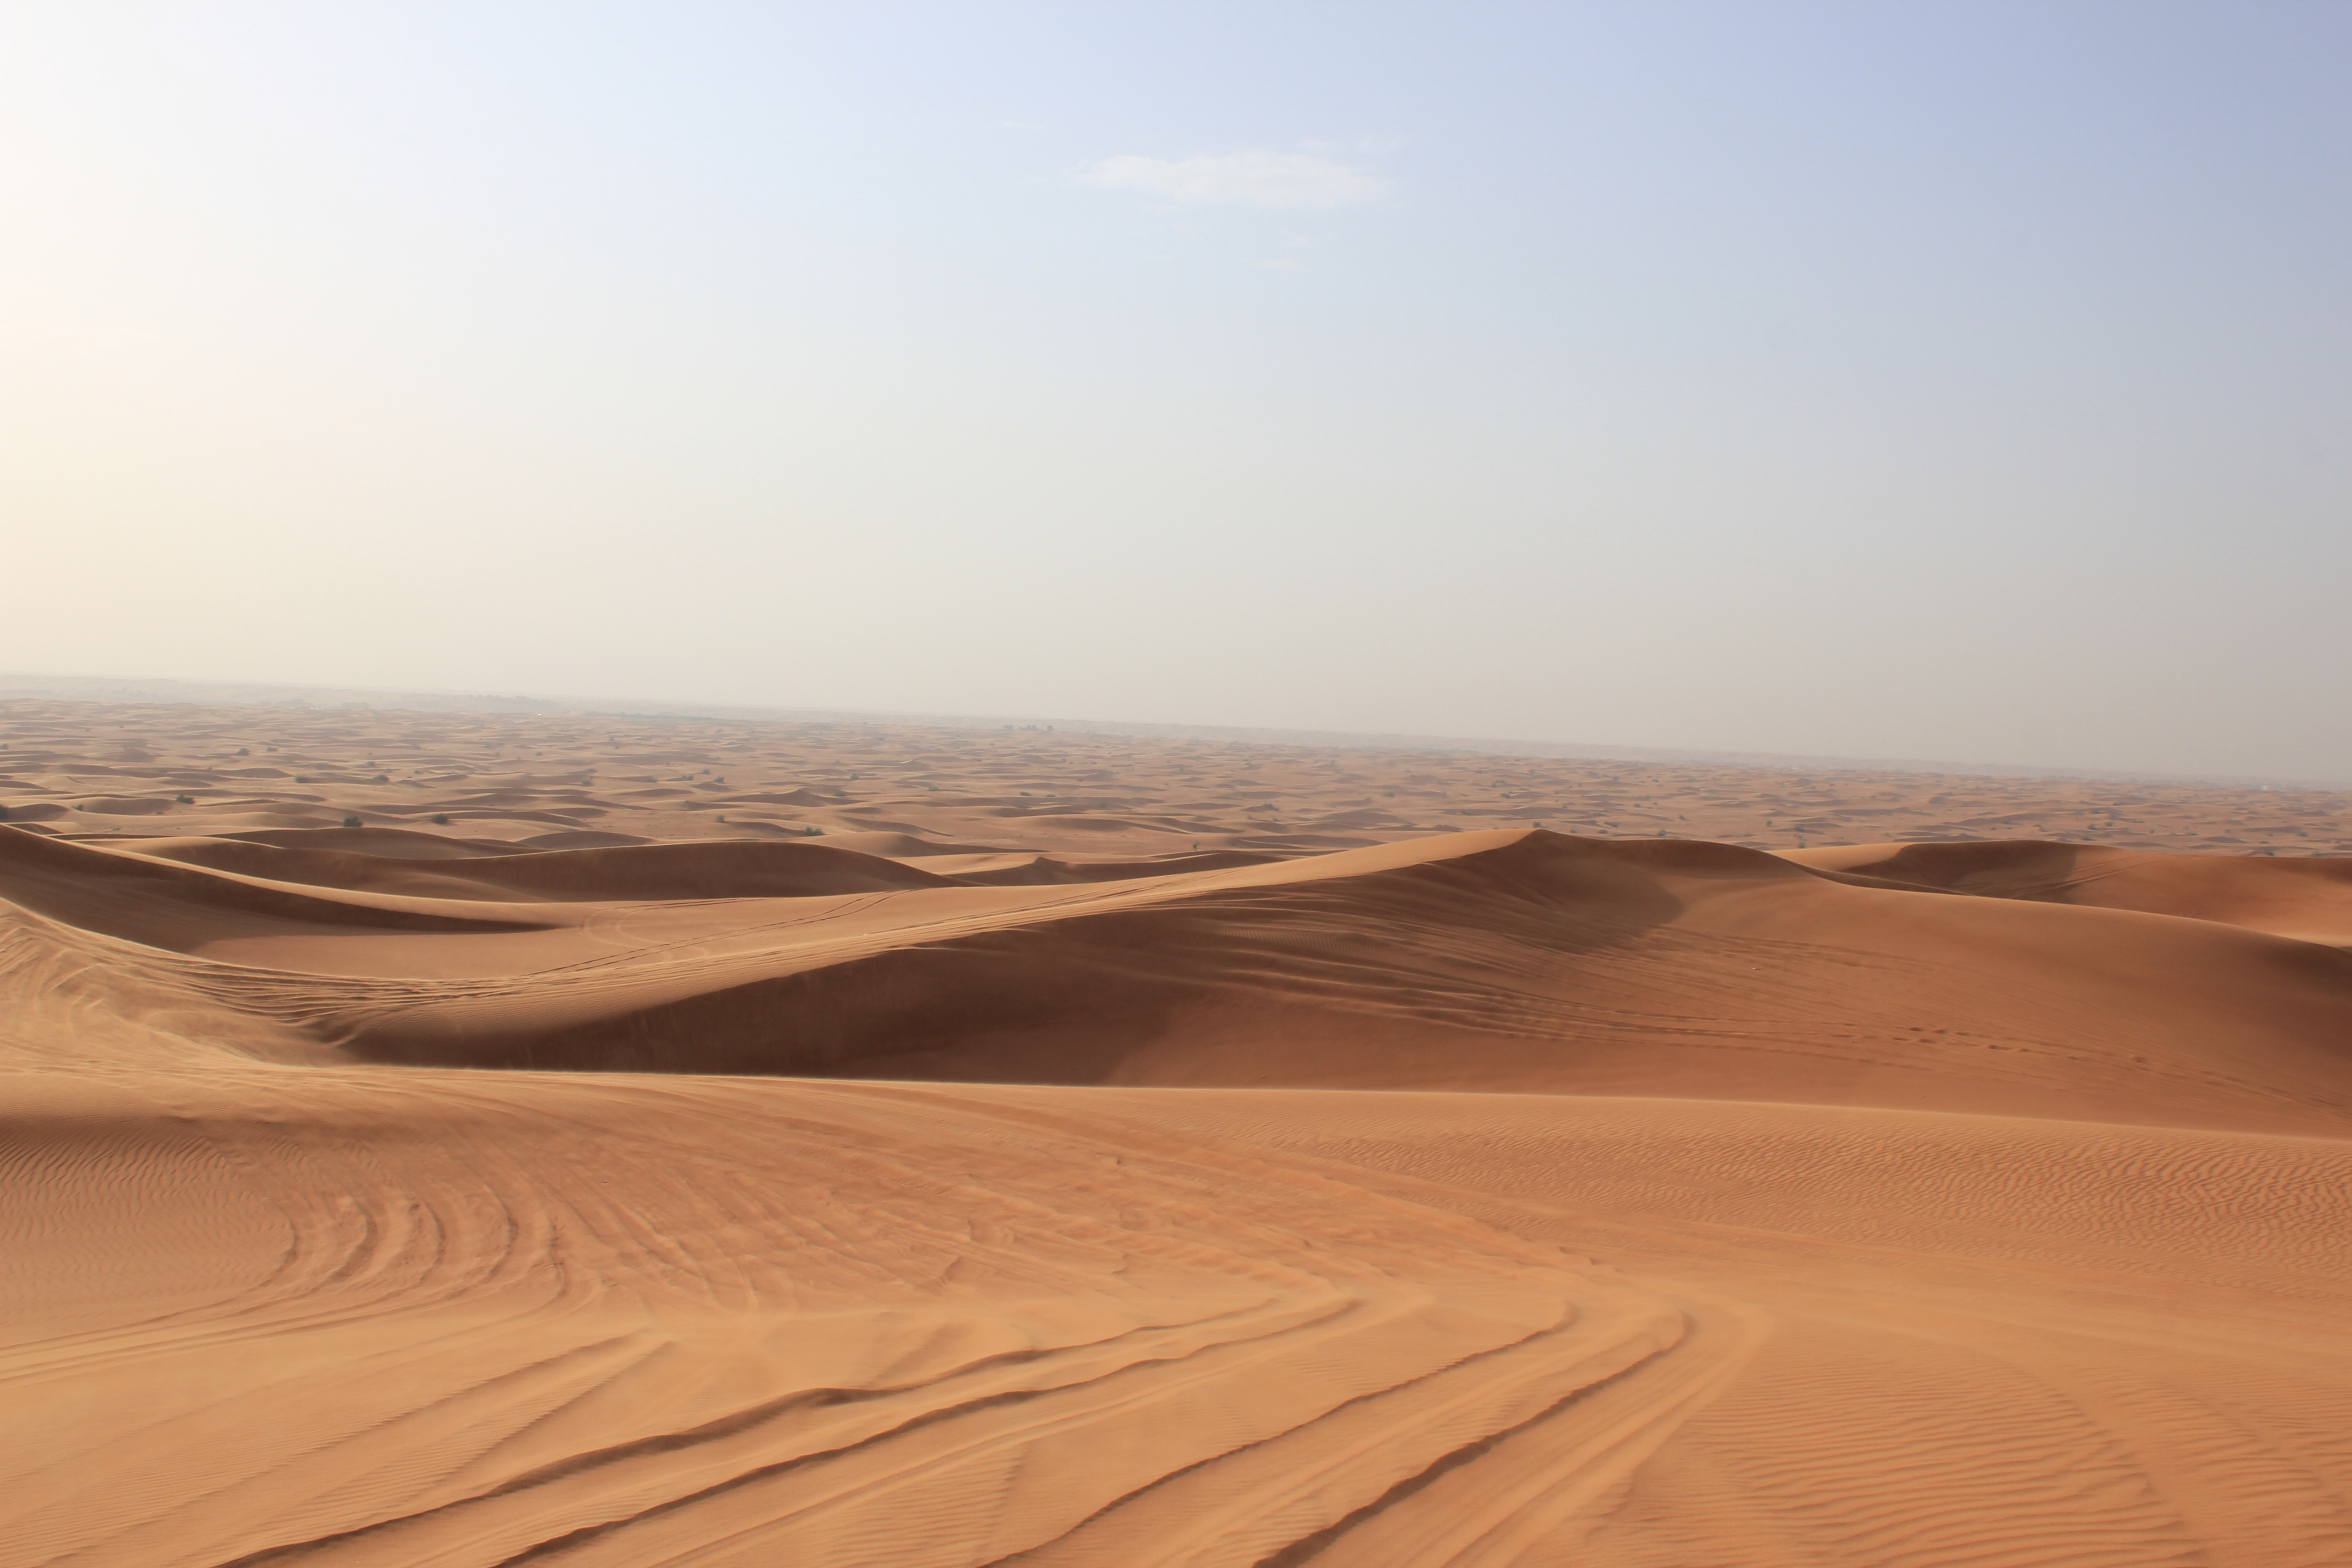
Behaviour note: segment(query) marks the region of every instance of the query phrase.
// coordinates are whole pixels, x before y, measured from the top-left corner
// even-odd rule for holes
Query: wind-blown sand
[[[7,1078],[0,1562],[14,1565],[981,1564],[2171,1565],[2339,1568],[2352,1557],[2352,868],[2345,795],[1191,744],[1032,732],[20,703],[0,705],[0,1055]]]

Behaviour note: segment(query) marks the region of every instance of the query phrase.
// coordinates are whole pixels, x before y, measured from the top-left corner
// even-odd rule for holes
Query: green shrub
[[[347,815],[342,817],[341,825],[346,828],[355,828],[362,826],[362,820],[357,815]]]
[[[174,796],[174,804],[187,805],[194,804],[194,798],[190,795],[185,794],[181,794]]]
[[[440,826],[447,826],[451,820],[446,813],[436,813],[430,816],[429,822],[434,825]]]

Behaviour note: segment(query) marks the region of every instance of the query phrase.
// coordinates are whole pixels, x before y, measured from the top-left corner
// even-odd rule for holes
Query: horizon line
[[[677,700],[484,692],[395,687],[78,675],[60,672],[0,670],[0,701],[33,699],[98,701],[135,700],[228,706],[312,706],[306,693],[358,710],[379,705],[358,697],[423,700],[424,707],[395,701],[381,705],[415,710],[489,714],[569,713],[762,722],[858,721],[953,727],[1069,726],[1066,732],[1219,741],[1242,744],[1291,744],[1339,749],[1409,751],[1580,761],[1621,761],[1838,772],[1886,772],[2232,787],[2256,786],[2324,792],[2352,791],[2352,781],[1899,758],[1877,758],[1427,734],[1003,714],[960,714],[718,703]],[[29,684],[41,680],[93,689],[81,693]],[[456,705],[469,702],[499,705],[471,709]],[[157,687],[204,695],[173,695]]]

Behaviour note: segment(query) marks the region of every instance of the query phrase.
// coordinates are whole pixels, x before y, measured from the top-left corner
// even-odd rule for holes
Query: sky
[[[4,0],[0,59],[0,669],[1269,727],[2352,781],[2352,5],[2279,0],[1441,4],[826,4]]]

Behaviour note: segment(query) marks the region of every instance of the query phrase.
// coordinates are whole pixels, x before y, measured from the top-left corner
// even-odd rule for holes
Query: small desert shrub
[[[435,813],[428,819],[431,824],[438,826],[448,826],[450,819],[446,813]]]
[[[174,804],[186,805],[194,804],[194,798],[190,795],[185,794],[174,795]]]
[[[299,784],[306,784],[310,781],[306,775],[294,775],[292,782]]]
[[[238,756],[247,756],[250,754],[249,748],[241,747],[236,750],[235,754]]]
[[[355,828],[362,826],[361,818],[355,815],[347,815],[341,818],[341,826],[348,828]]]

